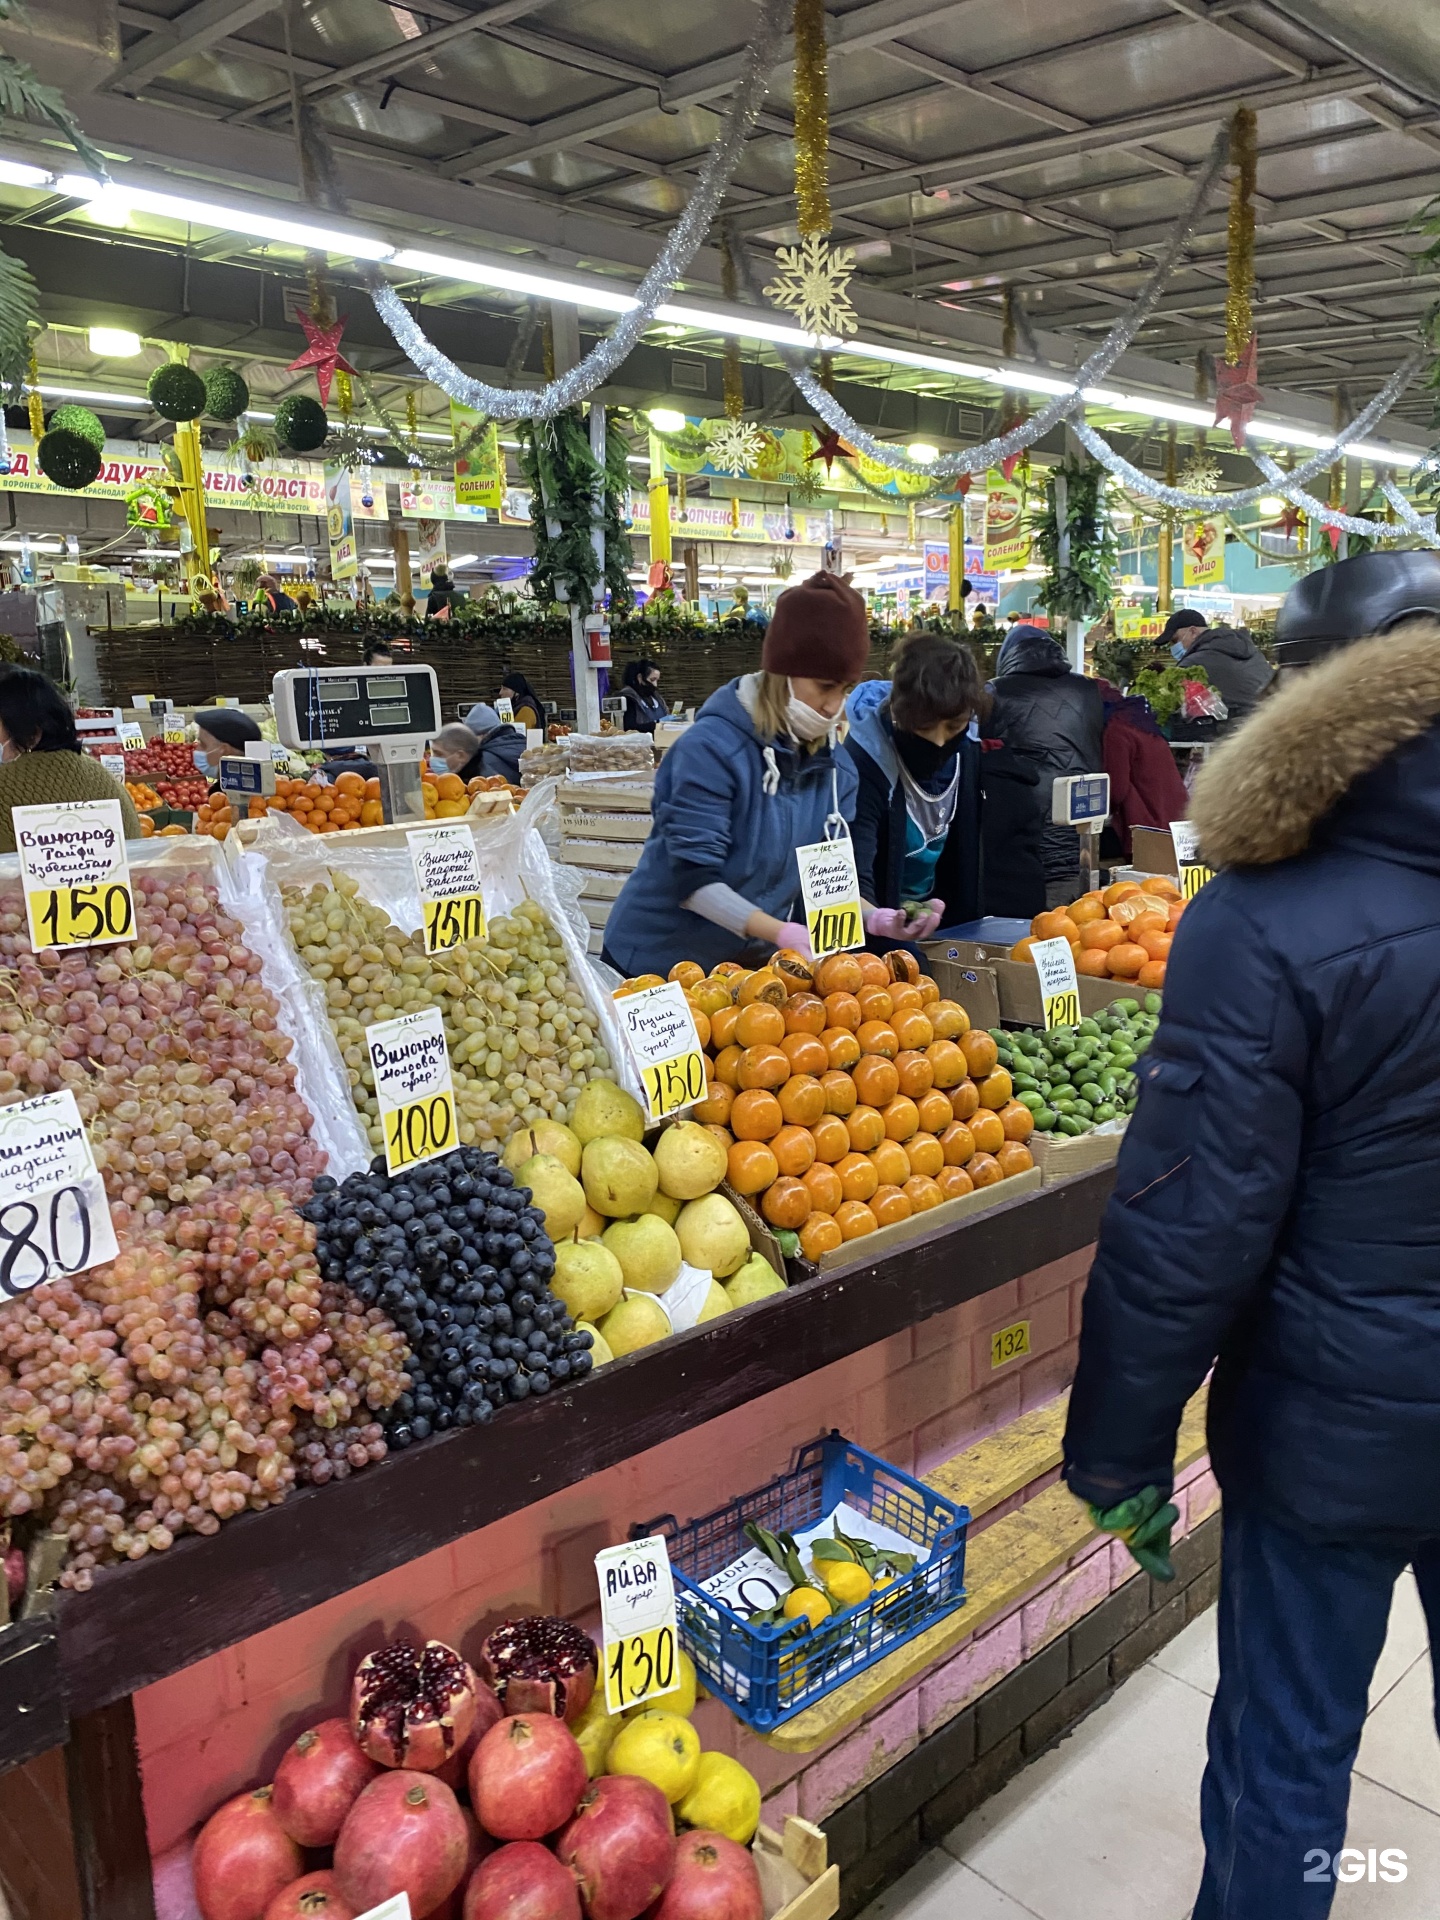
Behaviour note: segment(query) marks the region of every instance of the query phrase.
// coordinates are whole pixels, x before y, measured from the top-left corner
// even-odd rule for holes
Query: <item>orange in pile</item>
[[[1132,981],[1141,989],[1163,988],[1170,945],[1186,904],[1178,886],[1166,876],[1149,876],[1142,885],[1132,881],[1117,882],[1105,889],[1089,892],[1071,904],[1039,914],[1031,922],[1031,934],[1010,949],[1011,960],[1027,960],[1036,940],[1065,937],[1071,945],[1078,976]]]
[[[341,772],[332,785],[324,786],[297,779],[277,778],[275,795],[267,799],[267,810],[286,811],[299,824],[314,832],[323,834],[382,824],[379,778],[366,778],[354,771]]]
[[[231,829],[233,817],[230,803],[227,797],[220,792],[208,797],[195,812],[194,831],[198,835],[224,839]]]
[[[843,953],[815,963],[786,950],[758,972],[723,962],[707,977],[696,962],[680,962],[668,976],[684,986],[706,1054],[707,1095],[691,1114],[726,1145],[730,1186],[753,1201],[773,1227],[797,1231],[802,1253],[812,1259],[876,1230],[1026,1170],[1035,1163],[1026,1144],[1034,1117],[1013,1095],[1010,1075],[998,1067],[996,1043],[987,1031],[973,1031],[965,1008],[944,998],[909,953]],[[658,983],[658,976],[643,976],[620,991]]]
[[[161,807],[165,804],[159,793],[151,786],[146,783],[127,780],[124,784],[127,791],[138,811],[143,812]]]

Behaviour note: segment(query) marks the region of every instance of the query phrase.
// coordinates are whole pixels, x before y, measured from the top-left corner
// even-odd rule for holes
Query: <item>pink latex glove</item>
[[[926,910],[917,917],[907,918],[902,909],[874,909],[865,919],[866,932],[873,936],[904,942],[916,942],[929,938],[941,924],[944,912],[944,901],[932,900],[926,903]]]
[[[799,923],[780,923],[773,942],[777,950],[789,948],[794,950],[807,959],[812,958],[810,943],[807,929]]]

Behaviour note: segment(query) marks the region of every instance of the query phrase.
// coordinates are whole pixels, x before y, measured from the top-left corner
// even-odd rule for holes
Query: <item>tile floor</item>
[[[1216,1682],[1214,1609],[1159,1653],[1055,1748],[1029,1766],[868,1908],[862,1920],[1150,1920],[1189,1920],[1203,1862],[1197,1810],[1209,1700]],[[1433,1920],[1440,1908],[1440,1764],[1424,1618],[1409,1573],[1397,1588],[1388,1639],[1377,1670],[1351,1796],[1350,1845],[1405,1850],[1409,1868],[1404,1884],[1342,1884],[1335,1893],[1334,1920]]]

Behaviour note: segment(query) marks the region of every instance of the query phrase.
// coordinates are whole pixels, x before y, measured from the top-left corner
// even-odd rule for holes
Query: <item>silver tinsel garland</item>
[[[1079,391],[1097,384],[1130,346],[1153,309],[1227,160],[1229,129],[1222,129],[1215,139],[1185,211],[1180,215],[1152,270],[1134,301],[1074,376],[1074,391],[1054,396],[1035,415],[993,439],[925,463],[913,461],[900,448],[880,442],[858,425],[798,356],[781,353],[796,387],[826,425],[839,431],[851,445],[888,468],[939,478],[984,471],[1034,444],[1073,411]]]
[[[623,314],[610,332],[575,366],[538,389],[503,389],[466,375],[430,341],[393,289],[376,271],[369,276],[368,288],[376,310],[408,358],[433,383],[458,402],[500,419],[549,419],[586,399],[624,362],[653,321],[656,309],[671,297],[703,241],[753,130],[793,7],[793,0],[761,0],[759,16],[721,137],[712,150],[684,213],[636,290],[637,307]]]
[[[1432,546],[1440,545],[1440,535],[1437,531],[1437,515],[1421,515],[1388,475],[1382,475],[1379,483],[1383,496],[1395,511],[1400,521],[1407,531],[1422,538]]]

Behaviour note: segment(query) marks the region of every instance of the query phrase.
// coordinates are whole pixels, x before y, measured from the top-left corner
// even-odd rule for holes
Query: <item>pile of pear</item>
[[[600,1365],[668,1337],[672,1319],[660,1299],[680,1277],[683,1264],[712,1276],[698,1317],[701,1323],[784,1289],[784,1280],[763,1256],[752,1252],[748,1226],[731,1200],[717,1190],[727,1171],[727,1151],[708,1128],[683,1119],[666,1126],[647,1149],[645,1112],[630,1094],[610,1081],[592,1080],[582,1089],[568,1124],[542,1120],[510,1137],[503,1159],[543,1213],[557,1262],[549,1287],[580,1324],[594,1333],[593,1358]]]

